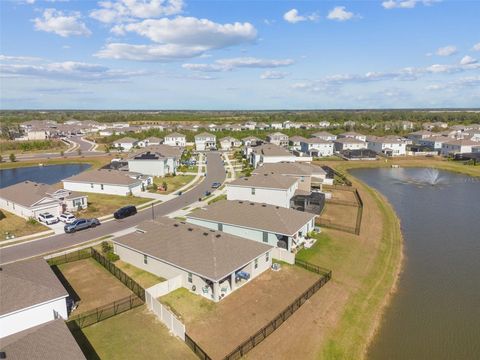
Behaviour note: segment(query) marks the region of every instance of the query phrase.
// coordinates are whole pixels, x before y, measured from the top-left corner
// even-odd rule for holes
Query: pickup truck
[[[74,221],[74,222],[70,224],[66,224],[64,227],[64,231],[67,233],[72,233],[81,230],[95,227],[101,224],[99,220],[95,218],[90,218],[92,219],[78,219]]]

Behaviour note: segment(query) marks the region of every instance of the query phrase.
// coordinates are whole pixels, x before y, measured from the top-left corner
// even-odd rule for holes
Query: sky
[[[256,0],[101,0],[0,0],[0,109],[111,109],[166,110],[170,109],[227,110],[393,108],[445,108],[480,107],[480,1],[434,0],[308,1]]]

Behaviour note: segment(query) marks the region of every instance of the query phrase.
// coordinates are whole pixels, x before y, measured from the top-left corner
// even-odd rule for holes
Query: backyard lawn
[[[119,268],[129,276],[141,286],[144,288],[148,288],[166,280],[153,274],[143,270],[125,262],[119,260],[114,263]]]
[[[65,279],[60,279],[67,282],[66,288],[69,289],[69,294],[76,300],[80,300],[77,309],[72,312],[72,316],[80,314],[111,303],[114,301],[125,298],[133,294],[129,289],[102,266],[92,258],[85,259],[59,265],[58,268]]]
[[[116,210],[124,206],[129,205],[133,205],[137,206],[147,202],[152,200],[151,199],[132,196],[107,195],[101,194],[89,193],[85,193],[88,197],[88,205],[87,209],[76,212],[76,217],[99,217],[113,214]]]
[[[154,182],[160,189],[165,181],[167,185],[167,191],[155,191],[151,188],[150,192],[156,192],[162,194],[169,194],[175,191],[191,182],[195,177],[195,175],[175,175],[177,176],[161,177],[154,177]]]
[[[15,215],[6,211],[2,210],[0,213],[0,241],[5,240],[6,233],[12,234],[18,237],[29,235],[44,231],[49,230],[49,228],[36,221],[28,221],[21,217]]]
[[[82,331],[88,341],[94,349],[98,357],[102,359],[153,359],[194,360],[198,359],[182,340],[169,334],[168,329],[151,313],[143,305],[83,329]],[[87,359],[95,358],[88,353]],[[80,341],[80,347],[85,348],[82,343]]]
[[[348,205],[343,205],[331,203],[326,202],[323,210],[320,216],[321,219],[333,224],[344,226],[352,228],[355,228],[358,209],[357,207]]]
[[[277,272],[269,270],[244,285],[218,303],[213,302],[199,295],[194,294],[183,288],[177,290],[158,299],[172,309],[186,326],[189,335],[214,359],[221,359],[239,345],[272,320],[294,300],[312,285],[319,277],[315,274],[295,266],[283,264],[281,270]]]

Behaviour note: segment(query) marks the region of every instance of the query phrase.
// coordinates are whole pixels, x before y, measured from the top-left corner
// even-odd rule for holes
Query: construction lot
[[[218,303],[214,303],[185,289],[180,289],[160,298],[161,302],[167,305],[180,319],[186,326],[188,335],[213,359],[221,359],[233,350],[239,345],[272,320],[292,302],[318,280],[318,275],[298,267],[282,264],[280,272],[269,270],[251,281]]]
[[[61,279],[69,293],[78,303],[78,307],[70,315],[78,315],[102,306],[110,304],[115,301],[128,297],[133,294],[125,285],[116,278],[101,265],[92,258],[89,258],[67,263],[57,266],[64,279]]]

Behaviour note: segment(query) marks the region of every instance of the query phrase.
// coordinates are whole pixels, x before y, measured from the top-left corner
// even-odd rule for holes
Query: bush
[[[15,162],[16,161],[16,157],[15,154],[11,153],[9,157],[9,158],[11,162]]]
[[[106,241],[102,241],[101,246],[102,250],[102,254],[103,253],[105,254],[113,251],[113,248],[111,244]]]
[[[107,253],[107,259],[112,262],[115,262],[119,260],[121,258],[118,255],[112,252],[108,252],[110,253]]]
[[[165,192],[166,190],[167,192],[168,186],[167,182],[163,181],[162,186]]]
[[[27,224],[30,225],[35,225],[39,223],[35,218],[31,217],[27,220]]]
[[[152,186],[152,190],[157,191],[158,189],[158,185],[155,183],[153,183]]]

